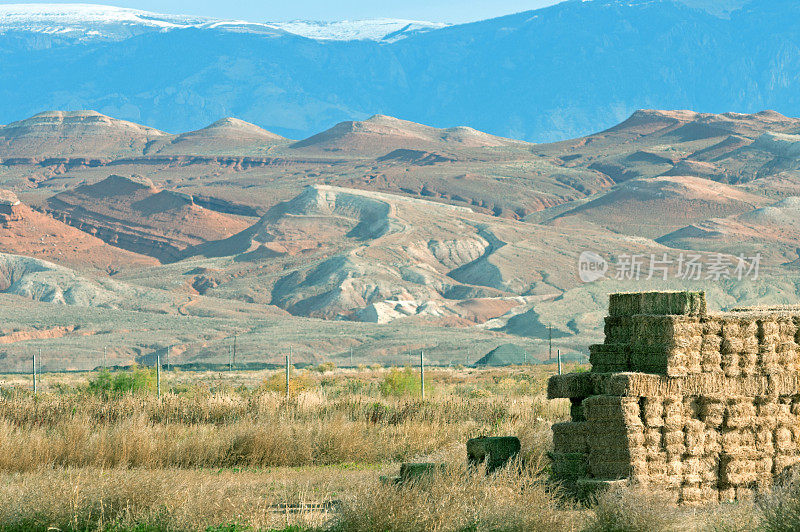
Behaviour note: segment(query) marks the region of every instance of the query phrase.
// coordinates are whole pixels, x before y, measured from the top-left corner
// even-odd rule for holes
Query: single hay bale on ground
[[[503,467],[520,453],[521,445],[519,438],[512,436],[505,437],[481,437],[468,440],[467,445],[467,454],[468,462],[472,467],[485,462],[487,474]]]

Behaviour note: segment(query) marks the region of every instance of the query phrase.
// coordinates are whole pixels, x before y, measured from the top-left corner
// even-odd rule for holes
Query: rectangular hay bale
[[[665,315],[706,315],[706,301],[704,292],[637,292],[633,293],[623,293],[609,294],[609,316],[628,316],[638,314]]]
[[[552,424],[554,452],[565,453],[588,453],[589,449],[588,436],[589,438],[588,426],[586,422],[565,422]]]

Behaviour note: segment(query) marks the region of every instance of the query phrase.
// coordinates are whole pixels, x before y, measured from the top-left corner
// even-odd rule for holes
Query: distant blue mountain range
[[[800,115],[800,3],[795,0],[716,1],[712,0],[573,0],[546,8],[464,25],[387,25],[387,38],[376,37],[373,25],[365,38],[349,27],[334,40],[319,38],[320,30],[310,39],[279,25],[150,18],[103,20],[103,14],[74,20],[72,30],[55,31],[47,24],[34,24],[37,16],[0,11],[0,122],[7,123],[47,109],[91,109],[172,132],[194,130],[225,116],[238,117],[285,136],[302,138],[343,120],[360,119],[379,113],[436,126],[466,125],[494,134],[533,141],[558,140],[593,132],[617,123],[639,108],[685,109],[707,112],[752,112],[770,108],[788,115]]]

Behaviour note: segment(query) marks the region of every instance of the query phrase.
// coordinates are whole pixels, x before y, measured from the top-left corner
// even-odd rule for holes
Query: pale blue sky
[[[387,17],[460,23],[483,19],[537,8],[556,3],[560,0],[405,0],[400,2],[383,0],[236,0],[232,1],[212,0],[112,0],[105,2],[85,1],[81,3],[94,3],[134,8],[157,12],[198,15],[219,18],[229,18],[256,21],[279,21],[295,19],[327,20],[358,19]],[[48,0],[40,3],[73,3]],[[0,1],[3,4],[16,2]]]

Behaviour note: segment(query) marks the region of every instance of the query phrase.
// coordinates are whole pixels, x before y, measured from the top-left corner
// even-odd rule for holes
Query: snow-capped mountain
[[[301,21],[281,22],[268,23],[269,26],[281,29],[291,33],[318,40],[334,40],[338,41],[367,40],[386,42],[393,42],[413,34],[420,33],[446,27],[450,24],[422,21],[383,18],[364,20],[329,22]]]
[[[0,8],[0,33],[36,33],[83,41],[98,40],[122,40],[131,36],[151,31],[164,31],[177,28],[184,28],[210,22],[209,19],[179,15],[163,15],[132,9],[90,4],[2,4]]]
[[[259,34],[270,33],[274,34],[289,33],[317,40],[333,40],[337,41],[368,40],[383,42],[393,42],[413,34],[434,30],[448,26],[443,23],[394,19],[383,19],[329,22],[302,21],[280,22],[252,22],[180,15],[160,14],[133,9],[91,4],[0,4],[0,34],[19,33],[47,35],[62,40],[85,42],[94,41],[118,41],[149,32],[164,32],[177,29],[196,28],[214,29]]]
[[[755,112],[770,108],[787,115],[800,115],[799,1],[788,0],[569,0],[546,8],[438,29],[442,25],[388,20],[329,23],[291,22],[249,22],[154,14],[136,10],[82,5],[0,5],[0,123],[12,122],[48,109],[90,109],[167,131],[193,131],[224,116],[236,116],[289,138],[304,138],[338,122],[363,119],[378,113],[443,127],[461,123],[500,136],[539,141],[577,137],[616,124],[640,108],[694,109],[706,112]]]

